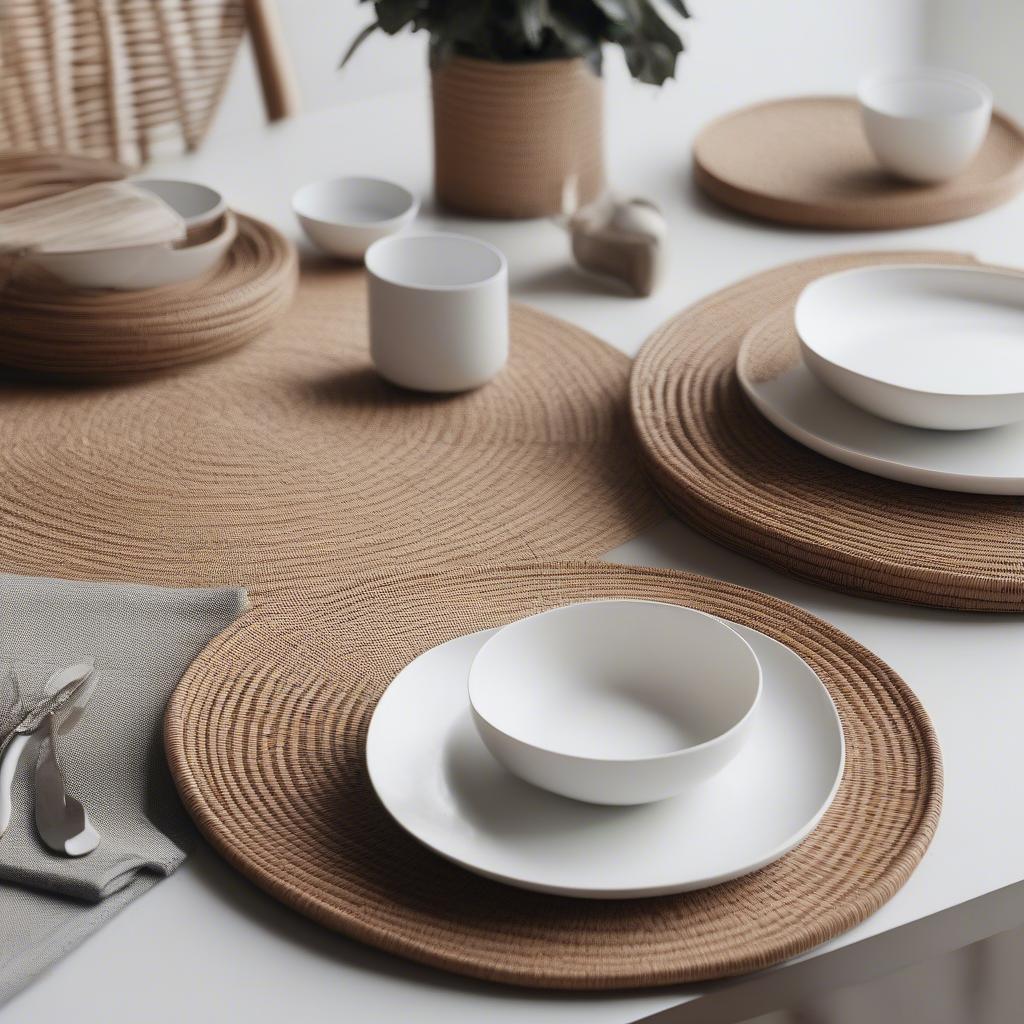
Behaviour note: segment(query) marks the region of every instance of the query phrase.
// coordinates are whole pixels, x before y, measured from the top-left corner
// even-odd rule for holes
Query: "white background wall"
[[[762,73],[771,65],[773,83],[783,68],[794,92],[833,89],[843,82],[851,88],[863,68],[899,59],[917,48],[922,32],[922,8],[932,5],[922,0],[692,0],[694,18],[682,28],[690,49],[680,61],[680,79],[674,88],[703,89],[713,82],[723,107],[763,95]],[[306,110],[374,94],[426,84],[426,41],[423,35],[372,36],[344,72],[338,70],[339,61],[354,34],[372,19],[371,5],[350,0],[277,0]],[[234,70],[228,92],[213,129],[221,137],[260,123],[262,113],[251,56],[246,45]],[[962,8],[965,18],[973,3],[1019,5],[1022,0],[935,0],[935,6]],[[610,50],[605,59],[616,87],[650,88],[618,83],[621,56]],[[836,18],[837,4],[848,10],[848,18]]]

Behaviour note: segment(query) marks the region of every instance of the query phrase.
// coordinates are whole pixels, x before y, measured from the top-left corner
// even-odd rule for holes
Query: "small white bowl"
[[[366,252],[371,358],[377,371],[392,383],[415,390],[440,393],[459,392],[479,387],[494,377],[506,363],[509,343],[508,270],[504,255],[497,248],[472,237],[447,233],[401,234],[379,240]]]
[[[370,246],[378,240],[399,231],[412,221],[419,209],[419,202],[411,192],[397,184],[386,180],[366,177],[344,177],[307,184],[296,192],[292,201],[293,210],[309,239],[329,254],[348,260],[361,260]]]
[[[236,238],[237,223],[233,215],[229,212],[224,214],[221,228],[214,237],[203,243],[178,247],[163,243],[114,249],[96,250],[67,253],[40,253],[30,256],[34,263],[73,287],[88,289],[140,290],[184,282],[205,274],[220,262]]]
[[[899,264],[855,268],[821,277],[804,288],[795,305],[794,322],[805,364],[822,383],[849,402],[879,417],[910,426],[935,430],[977,430],[1024,420],[1024,275],[982,267]]]
[[[469,698],[476,729],[493,756],[515,775],[546,790],[583,801],[613,805],[643,804],[671,797],[717,773],[735,756],[747,737],[762,690],[761,668],[752,649],[736,631],[712,616],[676,605],[636,600],[610,600],[568,605],[515,622],[495,633],[477,653],[469,672]]]
[[[221,193],[209,186],[189,181],[174,179],[134,178],[131,183],[161,199],[181,216],[189,233],[212,224],[224,215],[227,209],[225,199]]]
[[[992,94],[986,85],[973,77],[958,72],[932,68],[908,68],[869,74],[860,83],[858,95],[866,137],[880,164],[891,173],[918,183],[938,183],[954,177],[966,169],[980,149],[987,135],[992,113]]]

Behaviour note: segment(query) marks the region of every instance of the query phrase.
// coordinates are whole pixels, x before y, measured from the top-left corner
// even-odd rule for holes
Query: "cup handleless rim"
[[[935,121],[946,121],[959,117],[972,117],[986,109],[991,109],[993,102],[993,92],[983,81],[969,74],[951,69],[924,65],[907,65],[873,69],[862,76],[857,86],[857,99],[865,109],[879,115],[900,120]],[[975,102],[965,109],[915,113],[907,115],[897,114],[885,109],[873,98],[872,91],[879,85],[885,86],[905,82],[939,82],[962,87],[973,95]]]
[[[479,238],[454,232],[416,232],[389,236],[378,240],[369,246],[364,257],[365,268],[370,277],[394,287],[416,292],[466,292],[486,287],[507,278],[508,264],[504,253],[495,246]],[[497,260],[497,267],[492,273],[477,279],[451,283],[432,283],[401,278],[387,272],[380,267],[383,253],[389,248],[406,246],[425,239],[456,241],[484,250]]]

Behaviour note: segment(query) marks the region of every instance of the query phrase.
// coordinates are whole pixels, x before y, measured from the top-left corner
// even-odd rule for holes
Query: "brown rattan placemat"
[[[191,668],[170,702],[165,742],[181,794],[202,831],[233,865],[270,893],[316,921],[381,948],[447,970],[506,983],[569,989],[607,989],[707,979],[757,969],[805,951],[854,925],[889,899],[913,871],[934,833],[941,799],[941,763],[936,737],[918,700],[892,670],[836,628],[779,599],[696,575],[596,563],[531,563],[371,576],[335,585],[318,581],[296,602],[249,615],[209,647]],[[364,764],[365,733],[376,702],[394,675],[417,654],[443,641],[559,604],[603,597],[645,598],[687,604],[761,630],[792,648],[819,673],[839,707],[847,745],[847,764],[836,800],[815,832],[792,853],[754,874],[714,888],[676,896],[620,901],[580,900],[522,891],[469,874],[423,848],[390,819],[373,795]]]
[[[736,353],[747,331],[772,311],[793,302],[803,287],[817,276],[858,265],[893,262],[967,262],[969,258],[947,253],[882,253],[822,257],[783,266],[740,282],[687,309],[656,331],[640,352],[631,375],[632,415],[652,478],[672,508],[711,538],[787,573],[857,595],[958,610],[1024,612],[1024,498],[952,493],[889,481],[836,463],[789,439],[762,417],[743,394],[735,374]]]
[[[699,186],[715,200],[753,217],[816,228],[879,229],[909,227],[969,217],[1006,202],[1024,186],[1024,131],[1006,116],[996,111],[986,142],[972,165],[953,181],[931,186],[904,183],[882,171],[872,153],[862,131],[857,101],[844,97],[804,97],[757,104],[724,116],[705,127],[693,145],[694,177]]]
[[[513,307],[510,363],[495,381],[476,391],[451,397],[419,395],[392,387],[375,375],[368,357],[364,274],[334,263],[307,264],[293,305],[267,333],[227,357],[129,383],[69,387],[0,379],[0,567],[9,572],[180,585],[246,584],[257,596],[266,589],[302,591],[313,580],[390,567],[434,566],[459,561],[592,555],[620,544],[663,515],[643,471],[629,428],[627,394],[629,359],[585,332],[537,311]]]
[[[253,218],[237,215],[238,236],[220,265],[201,278],[176,285],[133,291],[97,291],[72,289],[27,263],[20,264],[0,287],[0,364],[41,375],[73,379],[118,379],[173,369],[232,351],[267,330],[291,302],[297,279],[297,259],[293,245],[275,229]]]

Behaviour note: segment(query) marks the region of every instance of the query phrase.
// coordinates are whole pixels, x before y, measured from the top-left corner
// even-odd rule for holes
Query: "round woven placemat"
[[[753,217],[810,227],[845,229],[887,229],[929,224],[972,216],[1006,202],[1024,186],[1024,131],[1005,115],[995,112],[986,142],[972,165],[958,177],[940,185],[916,185],[900,181],[882,171],[864,138],[857,101],[844,97],[807,97],[773,101],[744,108],[712,122],[699,135],[693,147],[694,179],[713,199]]]
[[[233,865],[270,893],[316,921],[383,949],[455,972],[506,983],[569,989],[607,989],[709,979],[760,968],[802,952],[856,924],[890,898],[914,870],[935,830],[941,799],[941,763],[935,735],[918,700],[889,667],[834,627],[779,599],[695,575],[594,563],[530,563],[371,577],[310,588],[301,605],[249,615],[209,647],[192,666],[172,699],[166,721],[166,746],[180,793],[204,834]],[[603,597],[643,598],[687,604],[755,628],[789,645],[818,672],[839,707],[847,746],[847,764],[836,800],[815,832],[793,852],[752,875],[700,892],[641,900],[597,901],[548,896],[507,887],[463,871],[419,845],[390,819],[373,795],[364,764],[365,733],[376,702],[394,675],[414,657],[435,644],[559,604]]]
[[[645,343],[633,367],[631,382],[632,416],[653,480],[672,508],[711,538],[787,573],[857,595],[958,610],[1024,612],[1024,499],[938,491],[882,479],[836,463],[792,441],[761,417],[743,393],[734,373],[737,352],[746,332],[776,308],[792,304],[806,283],[821,275],[857,265],[898,262],[970,262],[951,253],[884,253],[824,257],[787,265],[740,282],[689,308],[663,326]]]
[[[0,363],[23,371],[60,378],[117,379],[173,369],[232,351],[267,330],[291,302],[297,279],[297,259],[293,245],[270,225],[238,214],[238,236],[222,262],[205,276],[182,284],[136,291],[96,291],[72,289],[25,262],[18,264],[0,289]]]
[[[300,592],[313,580],[391,567],[433,566],[459,561],[593,555],[622,543],[663,515],[640,464],[629,425],[627,395],[629,359],[585,332],[537,311],[512,308],[510,364],[493,382],[473,392],[450,397],[413,394],[388,385],[374,373],[368,356],[365,279],[362,271],[330,263],[305,265],[295,302],[270,330],[230,356],[138,381],[75,388],[0,378],[0,568],[31,575],[143,581],[173,585],[245,584],[258,600],[265,590]]]

